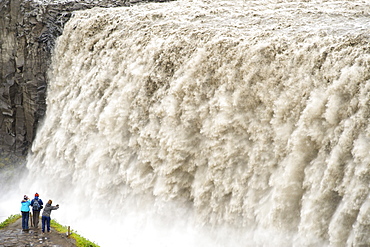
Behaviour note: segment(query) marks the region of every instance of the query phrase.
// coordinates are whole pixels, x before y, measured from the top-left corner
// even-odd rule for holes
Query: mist
[[[3,154],[1,157],[1,161],[2,166],[0,170],[0,223],[7,219],[11,215],[18,214],[20,213],[21,203],[25,194],[30,192],[19,187],[20,182],[28,177],[28,170],[26,166],[26,160],[8,155]]]

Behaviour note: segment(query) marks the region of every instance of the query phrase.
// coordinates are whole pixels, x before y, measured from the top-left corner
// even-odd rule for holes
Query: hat
[[[39,195],[36,191],[35,197],[39,197]]]
[[[24,199],[27,200],[28,199],[27,195],[24,195]]]

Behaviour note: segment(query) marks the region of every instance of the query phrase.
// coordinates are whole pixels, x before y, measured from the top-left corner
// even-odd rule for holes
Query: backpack
[[[35,199],[33,203],[33,211],[38,211],[42,208],[41,207],[37,199]]]

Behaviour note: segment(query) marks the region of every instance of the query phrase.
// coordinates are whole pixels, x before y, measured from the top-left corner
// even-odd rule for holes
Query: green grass
[[[21,214],[15,214],[17,215],[12,215],[10,216],[4,221],[0,223],[0,229],[4,228],[10,224],[15,222],[16,221],[23,216],[19,215]]]
[[[76,246],[79,247],[98,247],[100,246],[96,244],[83,237],[71,230],[71,234],[70,237],[76,240]],[[51,220],[51,227],[52,227],[57,231],[61,233],[67,233],[68,229],[68,227],[60,225],[59,223],[54,220]]]

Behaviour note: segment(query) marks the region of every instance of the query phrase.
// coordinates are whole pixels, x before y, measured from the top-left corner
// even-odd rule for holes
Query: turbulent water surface
[[[370,4],[366,1],[189,1],[146,4],[126,8],[94,9],[79,12],[67,23],[63,34],[58,40],[50,73],[46,117],[37,134],[27,166],[31,176],[20,185],[60,203],[61,208],[51,214],[63,224],[67,224],[103,246],[169,246],[357,246],[370,244],[370,131],[369,126],[370,100]]]

